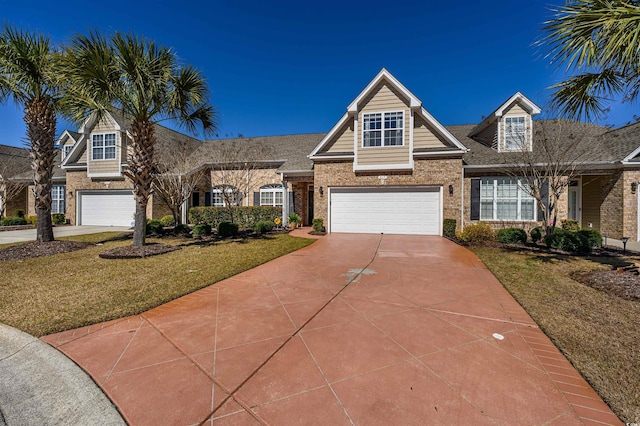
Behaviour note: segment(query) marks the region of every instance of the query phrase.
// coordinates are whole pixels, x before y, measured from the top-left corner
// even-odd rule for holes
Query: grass
[[[0,322],[4,323],[34,335],[39,336],[109,320],[137,314],[311,244],[313,240],[292,237],[288,235],[277,235],[269,238],[219,242],[209,245],[190,245],[176,251],[157,256],[140,259],[104,259],[97,257],[100,253],[115,247],[131,244],[131,241],[113,241],[73,252],[38,258],[2,262],[2,274],[0,300]],[[68,240],[95,242],[115,237],[112,233],[69,237]],[[178,244],[194,240],[162,240],[163,243]]]
[[[640,354],[638,321],[640,317],[640,303],[609,295],[581,284],[569,277],[572,272],[584,272],[596,269],[608,268],[622,261],[618,258],[587,258],[535,253],[527,251],[518,252],[496,247],[472,247],[473,250],[599,394],[623,422],[637,422],[640,417],[640,382],[638,374],[640,370]],[[627,259],[635,262],[639,259]]]

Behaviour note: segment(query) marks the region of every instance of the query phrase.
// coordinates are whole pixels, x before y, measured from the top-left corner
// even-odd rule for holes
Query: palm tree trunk
[[[154,153],[155,138],[153,124],[148,121],[143,121],[133,120],[131,127],[131,133],[132,137],[131,146],[131,154],[129,160],[129,166],[125,174],[132,181],[136,202],[135,224],[134,228],[133,243],[133,247],[140,247],[144,246],[146,238],[146,210],[152,188],[153,178],[153,172],[155,168]]]
[[[37,217],[37,233],[36,237],[38,242],[49,242],[54,240],[51,212],[52,197],[51,193],[52,187],[53,168],[55,156],[54,142],[56,125],[56,117],[52,106],[46,98],[37,97],[28,101],[25,106],[24,117],[27,128],[27,136],[31,146],[30,154],[32,161],[32,169],[34,173],[34,183],[35,209]]]

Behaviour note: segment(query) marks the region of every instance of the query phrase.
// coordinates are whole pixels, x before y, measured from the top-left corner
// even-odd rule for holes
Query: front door
[[[580,180],[571,180],[569,184],[568,191],[568,219],[574,220],[580,223],[581,221],[581,189]]]
[[[308,215],[308,224],[311,225],[313,224],[314,214],[314,186],[309,184],[308,189],[308,211],[307,209]]]

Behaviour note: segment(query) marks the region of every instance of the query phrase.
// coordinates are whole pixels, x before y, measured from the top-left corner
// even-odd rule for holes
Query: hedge
[[[249,207],[239,206],[234,208],[234,222],[241,228],[253,228],[257,222],[264,221],[271,221],[282,216],[282,212],[280,207],[263,206],[251,206]],[[228,207],[194,207],[189,210],[189,219],[192,224],[200,224],[205,223],[217,229],[218,225],[222,222],[227,222],[231,221]]]

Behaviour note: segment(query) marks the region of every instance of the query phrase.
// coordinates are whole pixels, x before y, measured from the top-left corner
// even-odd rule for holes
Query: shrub
[[[162,234],[163,230],[163,225],[161,221],[153,219],[147,222],[146,231],[147,234],[154,234],[158,235]]]
[[[234,222],[243,228],[252,228],[258,222],[262,220],[272,221],[277,218],[282,216],[282,211],[280,207],[264,206],[239,206],[233,208],[234,214]],[[194,207],[189,210],[189,221],[194,224],[207,223],[213,228],[217,228],[220,222],[230,222],[229,207]]]
[[[27,225],[27,220],[23,217],[19,217],[16,216],[12,217],[7,217],[1,220],[0,222],[0,226],[8,226]]]
[[[526,244],[527,238],[527,233],[523,229],[517,228],[507,228],[497,231],[497,240],[500,242],[510,244]]]
[[[556,228],[553,234],[547,235],[545,237],[545,242],[548,247],[571,252],[583,253],[587,253],[592,250],[587,237],[579,232],[570,231],[560,228],[561,229]]]
[[[454,238],[456,237],[456,219],[444,219],[443,222],[443,233],[445,237]]]
[[[494,239],[495,235],[493,231],[489,225],[483,222],[479,222],[477,223],[468,225],[465,227],[460,235],[461,240],[470,243],[480,243],[490,241]]]
[[[590,229],[583,229],[577,232],[581,235],[587,240],[587,243],[590,248],[597,247],[602,247],[602,237],[600,233],[596,230]]]
[[[15,212],[15,217],[22,218],[26,217],[25,216],[25,211],[22,209],[17,209]]]
[[[179,224],[174,227],[173,232],[176,235],[186,235],[190,233],[191,229],[188,225],[184,224]]]
[[[168,227],[173,226],[175,225],[175,221],[173,215],[164,215],[160,220],[160,221],[164,227]]]
[[[561,226],[563,230],[572,231],[577,231],[581,230],[579,222],[575,220],[568,219],[563,221],[562,222]]]
[[[52,223],[56,225],[60,225],[65,223],[66,222],[65,215],[62,213],[55,213],[51,215],[52,217]]]
[[[37,226],[37,216],[33,215],[35,216],[28,216],[26,219],[27,223],[32,225]]]
[[[238,224],[233,223],[229,222],[221,222],[218,226],[217,231],[218,235],[223,238],[225,238],[237,235],[239,227]]]
[[[255,233],[262,234],[272,231],[274,227],[274,222],[270,221],[260,221],[255,224],[253,228],[253,229]]]
[[[199,236],[210,235],[211,233],[211,227],[210,225],[205,223],[201,223],[194,226],[192,231],[194,236]]]
[[[542,239],[542,227],[538,226],[539,227],[532,228],[530,231],[530,235],[533,242],[536,243]]]
[[[323,220],[322,218],[314,218],[312,222],[312,226],[314,231],[319,232],[323,232],[324,229]]]

